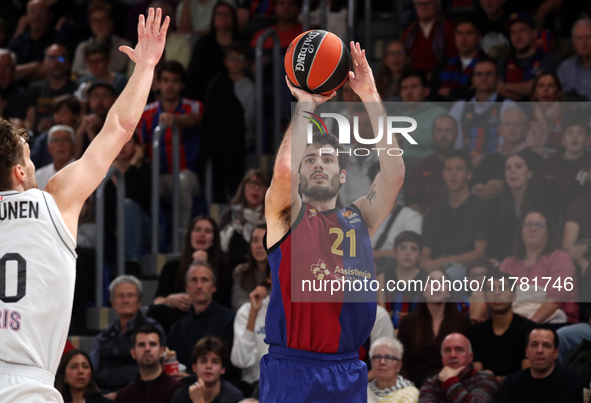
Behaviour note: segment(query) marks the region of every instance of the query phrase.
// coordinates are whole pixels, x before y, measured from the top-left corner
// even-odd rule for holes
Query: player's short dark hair
[[[87,17],[90,18],[93,13],[98,12],[102,12],[106,13],[111,20],[113,20],[113,8],[111,4],[103,0],[93,0],[88,3],[87,9]]]
[[[465,150],[459,149],[454,149],[447,153],[444,158],[444,165],[447,160],[449,160],[453,158],[457,158],[462,159],[465,163],[468,171],[473,171],[473,168],[470,156]]]
[[[98,41],[93,41],[86,45],[84,49],[84,58],[86,59],[90,56],[96,54],[101,54],[106,58],[110,58],[111,50],[111,46],[104,42]]]
[[[331,133],[321,134],[323,133],[317,133],[313,135],[312,142],[315,146],[319,148],[324,145],[329,145],[333,147],[338,154],[337,156],[340,170],[346,170],[349,158],[348,154],[344,152],[345,150],[343,146],[339,142],[338,137]]]
[[[132,348],[135,348],[137,336],[139,334],[150,334],[154,333],[158,335],[160,346],[164,346],[163,341],[163,336],[158,328],[153,325],[147,324],[146,324],[137,328],[132,334],[131,340],[131,344]]]
[[[5,119],[0,118],[0,191],[9,190],[13,188],[11,181],[11,170],[18,164],[24,164],[24,154],[23,143],[21,139],[28,140],[29,138],[25,129],[17,129]]]
[[[415,77],[419,79],[423,87],[427,87],[429,86],[429,82],[424,72],[415,69],[412,69],[405,71],[402,75],[399,81],[400,85],[402,85],[403,81],[409,78]]]
[[[207,336],[200,339],[195,345],[192,351],[192,362],[196,364],[200,357],[204,357],[207,353],[212,352],[220,357],[222,361],[222,366],[225,367],[225,363],[227,351],[225,343],[219,338],[214,336]]]
[[[421,235],[413,231],[403,231],[396,236],[394,243],[394,247],[395,249],[399,246],[404,242],[413,243],[417,245],[420,252],[423,246],[422,239]]]
[[[559,347],[559,337],[555,329],[547,325],[542,324],[538,324],[538,325],[533,326],[527,336],[527,340],[526,341],[528,346],[531,333],[535,330],[543,330],[552,332],[552,333],[554,337],[554,347],[555,349]]]
[[[168,60],[163,62],[157,67],[156,72],[156,76],[157,80],[160,80],[163,72],[168,72],[180,76],[182,82],[185,83],[186,81],[186,72],[182,64],[175,60]]]
[[[53,105],[53,113],[58,112],[62,107],[66,107],[69,110],[76,115],[80,115],[81,111],[80,103],[74,96],[69,94],[64,95],[60,96],[54,100]]]

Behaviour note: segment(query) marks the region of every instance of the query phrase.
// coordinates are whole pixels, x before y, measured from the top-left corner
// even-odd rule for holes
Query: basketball
[[[349,50],[340,38],[333,33],[322,30],[310,30],[299,35],[292,41],[287,50],[284,61],[286,72],[291,84],[308,92],[325,95],[331,93],[340,87],[348,77],[351,62]]]

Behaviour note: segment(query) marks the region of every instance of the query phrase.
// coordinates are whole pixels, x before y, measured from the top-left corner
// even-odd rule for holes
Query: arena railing
[[[117,181],[116,205],[117,213],[117,222],[116,226],[117,236],[117,257],[116,259],[117,275],[124,275],[125,267],[125,253],[124,244],[125,236],[124,223],[125,213],[124,209],[125,191],[125,177],[123,173],[115,167],[111,167],[103,180],[95,192],[95,209],[97,230],[96,243],[96,255],[95,286],[95,304],[96,308],[102,307],[103,301],[104,259],[105,233],[104,235],[105,215],[104,207],[105,201],[105,187],[114,175]]]
[[[274,145],[276,148],[280,144],[281,138],[280,112],[281,104],[281,66],[283,59],[281,56],[281,49],[280,40],[277,33],[270,27],[258,38],[255,49],[255,64],[256,68],[255,83],[256,130],[256,152],[259,156],[263,154],[263,122],[264,118],[263,113],[263,46],[269,36],[273,41],[273,56],[272,60],[273,66],[273,103],[274,107],[273,126],[273,133]]]

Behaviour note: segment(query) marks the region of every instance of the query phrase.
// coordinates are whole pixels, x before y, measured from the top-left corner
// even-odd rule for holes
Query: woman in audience
[[[430,283],[425,291],[424,295],[426,302],[418,304],[417,310],[409,314],[402,319],[398,333],[398,338],[405,347],[406,351],[403,358],[402,374],[411,381],[419,388],[427,377],[434,375],[441,369],[441,355],[440,350],[442,341],[448,334],[457,333],[465,334],[471,324],[467,315],[461,314],[456,303],[446,302],[451,298],[451,294],[448,288],[439,290],[429,288],[434,280],[441,281],[444,276],[443,271],[435,270],[430,273]]]
[[[387,337],[383,337],[376,340],[370,347],[369,353],[372,364],[372,370],[375,375],[375,379],[368,383],[368,403],[389,402],[405,402],[410,403],[418,401],[419,391],[411,382],[403,377],[399,374],[402,364],[404,350],[402,344],[396,339]]]
[[[218,1],[214,7],[209,34],[202,37],[197,41],[193,49],[188,71],[192,72],[188,76],[186,89],[188,97],[199,100],[204,100],[208,85],[216,74],[226,69],[223,63],[223,54],[222,49],[230,44],[239,40],[237,20],[236,12],[233,6],[226,2],[222,1]]]
[[[113,401],[102,396],[94,379],[94,371],[89,357],[85,351],[74,349],[63,355],[56,374],[55,383],[55,387],[61,394],[65,403],[108,403]]]
[[[264,207],[265,194],[270,182],[267,176],[263,173],[261,169],[250,169],[244,176],[238,187],[235,195],[231,202],[231,206],[223,212],[219,220],[219,226],[221,229],[220,235],[222,251],[228,254],[229,262],[232,267],[247,261],[250,238],[253,229],[259,225],[265,224]]]
[[[517,227],[521,212],[533,209],[542,209],[552,212],[556,211],[551,199],[534,178],[534,168],[531,157],[523,153],[510,156],[505,163],[505,181],[503,191],[492,201],[491,220],[491,228],[489,233],[487,255],[500,262],[511,254],[515,231]]]
[[[376,86],[380,95],[384,101],[398,101],[400,98],[400,85],[399,80],[402,75],[409,64],[409,60],[406,55],[405,49],[401,41],[397,40],[392,40],[387,44],[382,60],[381,66],[376,76]]]
[[[558,249],[557,231],[548,216],[540,210],[532,210],[523,216],[519,223],[518,234],[514,247],[514,255],[504,260],[499,270],[513,277],[519,277],[519,283],[515,283],[516,298],[513,304],[514,312],[537,323],[578,323],[579,308],[576,302],[578,291],[575,267],[573,261],[565,251]]]
[[[189,298],[185,290],[185,279],[187,271],[192,261],[197,260],[204,260],[211,264],[216,271],[217,289],[213,298],[220,304],[230,307],[232,280],[230,267],[226,264],[226,258],[221,250],[218,226],[213,218],[209,216],[198,216],[192,220],[185,238],[184,247],[179,259],[170,261],[165,264],[160,275],[154,305],[150,307],[148,315],[159,321],[167,332],[174,321],[188,313],[191,307]]]
[[[250,245],[248,255],[248,262],[237,266],[233,274],[232,302],[232,306],[236,311],[245,303],[249,301],[249,295],[256,287],[264,282],[265,278],[265,274],[269,267],[267,256],[263,243],[263,238],[266,232],[266,224],[258,225],[251,233],[250,240]]]
[[[538,75],[534,81],[530,98],[534,102],[530,115],[530,128],[527,139],[528,145],[532,150],[545,157],[550,153],[554,153],[561,149],[562,131],[561,122],[563,118],[564,112],[561,102],[563,99],[562,87],[558,76],[553,72],[545,71]]]
[[[488,309],[484,293],[484,290],[477,290],[471,292],[468,299],[469,305],[469,315],[472,323],[477,323],[485,321],[489,316]],[[467,266],[468,281],[476,281],[480,284],[487,279],[492,273],[494,269],[492,264],[489,259],[484,258],[477,259]]]

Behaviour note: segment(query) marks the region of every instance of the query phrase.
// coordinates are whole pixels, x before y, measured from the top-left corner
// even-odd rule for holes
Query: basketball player
[[[103,128],[80,159],[64,168],[50,179],[44,191],[37,190],[35,180],[35,167],[30,158],[30,151],[24,131],[17,130],[4,120],[0,120],[0,368],[0,401],[15,403],[46,402],[63,402],[61,395],[54,387],[54,377],[65,345],[72,309],[75,278],[76,248],[76,233],[79,214],[85,201],[102,181],[116,156],[132,136],[145,106],[152,82],[154,69],[162,54],[169,22],[168,16],[163,22],[161,10],[150,9],[147,18],[140,14],[138,26],[138,43],[134,49],[123,46],[119,48],[136,63],[134,72],[124,90],[109,112]]]
[[[321,259],[333,280],[336,267],[356,269],[370,274],[370,281],[375,277],[370,239],[391,209],[404,179],[404,165],[401,157],[391,157],[382,152],[379,156],[380,170],[367,194],[342,210],[335,209],[339,187],[346,181],[346,156],[336,157],[336,150],[343,150],[334,136],[316,135],[313,144],[307,145],[307,120],[303,118],[304,111],[313,112],[316,106],[331,99],[335,94],[324,96],[310,94],[293,86],[286,80],[291,91],[298,101],[290,126],[287,130],[277,155],[271,185],[267,192],[265,212],[268,228],[265,241],[272,274],[273,287],[266,320],[266,342],[270,345],[269,352],[260,361],[260,394],[262,402],[367,402],[367,367],[359,360],[358,351],[369,335],[374,324],[376,312],[376,296],[365,302],[344,303],[340,302],[295,302],[291,286],[295,278],[314,279],[312,270]],[[374,134],[378,129],[378,116],[386,118],[386,113],[377,91],[371,69],[359,44],[350,43],[354,72],[348,73],[351,87],[363,102],[370,118]],[[387,146],[385,134],[375,148],[399,147],[396,143]],[[332,148],[335,153],[320,154],[320,147],[324,150]]]

